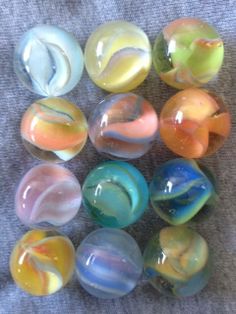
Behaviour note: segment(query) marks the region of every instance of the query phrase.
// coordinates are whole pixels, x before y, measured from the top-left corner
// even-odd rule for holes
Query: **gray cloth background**
[[[31,313],[87,313],[125,313],[129,314],[134,313],[184,313],[188,314],[203,313],[236,313],[236,283],[235,268],[236,260],[235,213],[236,195],[235,182],[236,174],[235,153],[236,135],[233,128],[232,135],[223,148],[214,156],[204,159],[205,164],[211,168],[218,179],[220,191],[220,203],[214,210],[212,216],[204,220],[191,223],[207,240],[214,253],[214,264],[215,270],[208,286],[198,296],[177,300],[162,296],[143,278],[133,292],[118,300],[99,300],[88,295],[79,285],[75,277],[64,289],[54,295],[46,297],[31,297],[15,286],[9,272],[8,262],[10,253],[15,243],[27,230],[18,220],[14,211],[14,194],[18,183],[24,173],[39,162],[31,157],[22,146],[19,129],[22,114],[33,101],[40,97],[26,90],[17,79],[13,71],[12,60],[14,46],[25,31],[39,23],[45,23],[58,25],[75,34],[83,48],[91,32],[100,24],[113,19],[122,19],[133,22],[141,27],[148,35],[152,43],[157,35],[166,24],[175,19],[185,16],[199,17],[213,24],[222,36],[225,43],[225,58],[224,65],[217,79],[210,84],[210,88],[223,96],[231,111],[234,125],[236,116],[235,60],[236,56],[236,8],[235,0],[155,0],[77,0],[30,0],[0,0],[0,104],[1,108],[0,125],[0,314]],[[85,70],[82,79],[78,86],[65,97],[79,105],[88,117],[90,112],[106,93],[91,83]],[[164,103],[176,91],[160,81],[153,70],[147,79],[136,91],[151,101],[159,113]],[[154,168],[175,156],[158,140],[146,156],[133,162],[143,173],[147,180],[150,181]],[[140,221],[127,229],[139,244],[142,251],[150,236],[164,225],[150,208]],[[64,165],[75,173],[81,183],[92,168],[103,160],[88,142],[85,148],[79,156]],[[87,234],[96,228],[82,208],[77,217],[62,230],[70,237],[76,247]]]

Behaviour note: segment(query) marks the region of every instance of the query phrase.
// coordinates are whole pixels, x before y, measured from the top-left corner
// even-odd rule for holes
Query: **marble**
[[[14,68],[18,78],[23,83],[26,88],[35,93],[44,96],[58,96],[63,95],[71,91],[78,83],[82,75],[84,64],[84,59],[82,50],[76,38],[71,34],[59,27],[50,25],[39,25],[27,31],[20,40],[15,49],[14,56]]]
[[[115,93],[126,92],[132,90],[142,83],[147,76],[150,70],[152,61],[151,52],[151,48],[149,40],[146,34],[137,26],[131,23],[124,21],[112,21],[98,27],[91,35],[86,43],[85,52],[85,65],[88,73],[93,82],[102,89]]]
[[[123,160],[127,160],[141,157],[143,155],[150,149],[154,141],[157,137],[158,123],[158,118],[154,109],[150,103],[142,97],[132,93],[126,93],[124,94],[113,94],[106,97],[92,112],[88,121],[89,127],[89,136],[92,143],[99,153],[111,159]]]
[[[161,79],[170,86],[180,89],[196,86],[197,87],[207,83],[214,78],[219,71],[222,65],[224,57],[224,47],[223,42],[216,30],[206,22],[193,18],[182,18],[174,21],[167,25],[157,37],[154,44],[153,51],[153,63],[156,70]]]
[[[205,206],[211,207],[218,199],[216,188],[215,181],[210,172],[205,166],[203,167],[194,160],[178,158],[166,162],[157,168],[150,184],[150,199],[155,212],[165,221],[172,225],[177,225],[186,223],[191,219]]]
[[[80,244],[76,252],[76,271],[78,279],[82,287],[90,294],[98,298],[109,299],[122,297],[135,288],[142,273],[143,269],[143,261],[141,252],[136,242],[129,234],[122,230],[106,228],[102,228],[90,233]]]
[[[55,231],[35,230],[31,230],[24,235],[16,244],[10,256],[10,268],[11,274],[16,284],[22,289],[28,293],[35,296],[41,296],[53,294],[59,290],[67,284],[73,274],[75,263],[75,251],[70,239]]]
[[[26,111],[23,116],[21,122],[21,135],[25,148],[33,156],[41,160],[58,163],[68,161],[77,155],[82,149],[87,141],[88,129],[87,121],[82,111],[74,104],[62,98],[50,97],[35,101]]]
[[[179,92],[173,96],[166,102],[161,111],[159,129],[161,138],[167,147],[176,154],[186,158],[199,158],[212,155],[222,146],[230,134],[231,124],[231,117],[227,108],[222,99],[212,92],[206,90],[194,88],[190,88]]]
[[[149,193],[146,181],[142,174],[133,165],[120,161],[108,161],[96,166],[88,175],[85,180],[82,188],[83,204],[89,214],[95,223],[106,227],[121,228],[125,227],[137,221],[143,214],[148,205]]]
[[[15,207],[18,218],[27,226],[34,228],[50,228],[59,227],[67,223],[75,217],[80,207],[82,198],[81,188],[77,179],[72,172],[62,166],[46,163],[34,167],[27,172],[21,180],[16,193],[15,200]]]
[[[204,238],[195,231],[184,226],[177,226],[173,227],[168,227],[164,228],[149,241],[144,252],[144,272],[147,278],[154,288],[156,288],[160,293],[165,295],[179,298],[183,297],[192,296],[201,291],[207,284],[212,272],[212,260],[208,245]]]

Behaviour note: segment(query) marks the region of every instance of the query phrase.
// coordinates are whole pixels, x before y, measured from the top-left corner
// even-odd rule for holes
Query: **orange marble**
[[[163,141],[169,149],[178,155],[188,158],[198,158],[211,155],[217,151],[223,144],[226,138],[229,136],[231,127],[231,118],[227,109],[222,100],[217,96],[209,91],[195,88],[191,88],[177,93],[167,101],[162,110],[160,117],[160,134]]]

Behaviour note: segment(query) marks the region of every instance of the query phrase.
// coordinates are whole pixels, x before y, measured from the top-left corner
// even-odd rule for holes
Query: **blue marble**
[[[90,233],[82,242],[79,246],[76,253],[76,271],[78,279],[81,285],[87,292],[96,297],[101,298],[108,299],[121,297],[127,294],[134,289],[142,273],[143,265],[143,259],[139,248],[136,242],[129,234],[122,230],[106,228],[102,228]]]
[[[204,205],[212,205],[217,198],[214,181],[212,176],[207,168],[199,166],[196,161],[188,159],[179,158],[167,162],[162,165],[155,171],[153,179],[150,185],[150,197],[153,208],[162,219],[173,225],[177,225],[185,223],[188,221],[198,213]]]
[[[117,161],[108,161],[99,165],[90,172],[84,182],[82,189],[83,203],[89,214],[95,222],[105,227],[122,228],[127,226],[135,222],[141,217],[148,205],[149,193],[146,181],[142,174],[132,165],[125,162]]]
[[[84,66],[84,62],[83,53],[77,39],[71,34],[59,27],[48,25],[39,25],[25,32],[15,49],[14,56],[14,69],[19,79],[28,89],[37,94],[45,96],[58,96],[66,94],[74,88],[80,80]]]

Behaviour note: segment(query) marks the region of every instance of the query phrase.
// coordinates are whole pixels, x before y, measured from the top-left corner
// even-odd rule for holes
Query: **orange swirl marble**
[[[177,94],[170,98],[164,106],[160,116],[160,134],[162,139],[168,148],[178,155],[188,158],[198,158],[210,155],[216,152],[223,144],[225,140],[230,134],[231,122],[230,114],[220,98],[207,90],[192,88],[177,93]]]
[[[30,106],[23,116],[21,124],[21,135],[27,150],[37,158],[49,161],[66,161],[72,158],[81,151],[87,139],[87,122],[85,117],[81,110],[72,103],[61,98],[45,98],[37,101]]]
[[[54,231],[32,230],[25,234],[17,243],[12,252],[10,259],[10,269],[13,279],[20,288],[33,295],[38,296],[53,294],[67,284],[73,274],[75,259],[75,253],[74,248],[70,240],[66,237]]]

